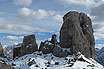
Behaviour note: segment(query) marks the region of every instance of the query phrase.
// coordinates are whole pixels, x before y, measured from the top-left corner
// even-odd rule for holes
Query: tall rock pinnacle
[[[64,48],[70,48],[73,53],[80,52],[84,55],[89,58],[95,58],[95,43],[93,33],[92,23],[91,20],[86,14],[73,11],[69,12],[63,17],[64,24],[63,22],[63,24],[60,31],[60,46]]]

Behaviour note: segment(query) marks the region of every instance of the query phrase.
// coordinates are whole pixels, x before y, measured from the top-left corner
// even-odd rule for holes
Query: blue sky
[[[87,14],[91,17],[93,23],[95,40],[96,40],[96,44],[104,44],[104,27],[104,7],[104,0],[0,0],[0,42],[4,45],[9,45],[17,43],[22,43],[23,36],[30,35],[30,34],[34,34],[36,35],[37,43],[38,43],[43,40],[49,39],[50,38],[52,34],[56,33],[58,36],[58,40],[59,38],[59,31],[61,26],[63,22],[62,21],[62,17],[68,12],[72,10],[78,11],[79,12],[83,12]]]

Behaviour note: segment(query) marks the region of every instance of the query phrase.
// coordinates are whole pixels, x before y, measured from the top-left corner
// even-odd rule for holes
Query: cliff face
[[[93,33],[92,23],[90,18],[85,14],[84,13],[80,13],[73,11],[69,12],[63,17],[64,24],[63,22],[63,24],[60,31],[60,46],[64,48],[71,48],[71,51],[74,53],[80,52],[84,55],[89,58],[92,57],[90,58],[95,58],[95,43]]]

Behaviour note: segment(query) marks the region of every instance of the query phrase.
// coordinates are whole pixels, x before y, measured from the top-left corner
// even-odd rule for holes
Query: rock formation
[[[3,50],[3,48],[0,42],[0,57],[3,57],[4,55]]]
[[[19,51],[21,51],[21,47],[17,47],[13,49],[13,59],[15,59],[15,57],[19,57],[21,52]]]
[[[95,45],[93,33],[92,23],[90,18],[85,14],[84,13],[80,13],[73,11],[69,12],[63,17],[64,24],[63,22],[63,24],[60,31],[60,46],[64,48],[70,48],[73,53],[81,52],[82,54],[89,58],[95,58]]]
[[[54,44],[55,47],[58,43],[57,40],[56,36],[57,37],[55,33],[54,35],[52,35],[51,43]]]
[[[23,43],[21,47],[21,52],[23,55],[28,54],[30,54],[38,50],[38,45],[36,43],[35,35],[33,33],[32,35],[26,36],[24,36]]]
[[[32,35],[26,36],[24,36],[23,42],[21,47],[14,48],[13,53],[13,58],[17,57],[15,56],[19,57],[27,54],[31,54],[36,51],[38,50],[38,45],[36,43],[35,35],[33,33]]]
[[[67,57],[69,52],[67,50],[63,50],[58,44],[56,36],[57,37],[54,33],[54,35],[52,35],[51,41],[45,40],[47,41],[41,42],[39,49],[39,51],[42,51],[44,55],[45,54],[53,53],[54,56],[59,57]]]

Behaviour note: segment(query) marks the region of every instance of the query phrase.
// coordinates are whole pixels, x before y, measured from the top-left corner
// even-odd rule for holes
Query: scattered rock
[[[31,61],[29,61],[28,66],[30,66],[34,64],[36,64],[36,61],[35,63],[34,59]]]
[[[92,23],[90,18],[85,14],[84,13],[80,13],[73,11],[69,12],[63,17],[64,24],[63,22],[63,24],[60,31],[60,46],[64,48],[71,48],[72,53],[75,53],[80,52],[84,55],[89,58],[95,58],[95,45],[93,33]]]
[[[55,65],[59,65],[59,62],[55,62]]]
[[[13,63],[10,65],[15,66],[17,65]]]

